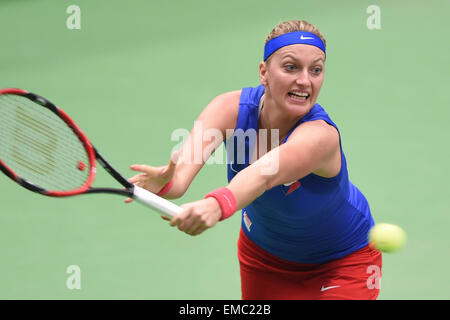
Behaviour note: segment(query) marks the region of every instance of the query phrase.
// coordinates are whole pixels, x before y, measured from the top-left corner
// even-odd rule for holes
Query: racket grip
[[[133,197],[135,199],[142,203],[147,205],[157,210],[165,216],[171,218],[175,216],[181,212],[182,208],[179,206],[144,189],[138,186],[134,186]]]

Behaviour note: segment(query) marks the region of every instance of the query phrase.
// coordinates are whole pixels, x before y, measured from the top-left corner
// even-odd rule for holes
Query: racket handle
[[[138,186],[134,186],[134,194],[133,198],[161,212],[165,217],[171,218],[175,216],[181,212],[182,208],[179,206],[144,189]]]

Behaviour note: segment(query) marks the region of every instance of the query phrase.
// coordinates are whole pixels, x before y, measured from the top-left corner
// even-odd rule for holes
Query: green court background
[[[258,85],[258,65],[262,57],[264,38],[277,23],[290,19],[305,19],[317,25],[327,39],[326,79],[318,100],[340,127],[351,179],[369,199],[375,222],[390,222],[402,226],[408,234],[408,245],[398,254],[384,254],[380,299],[448,299],[450,279],[449,236],[449,115],[449,1],[365,0],[358,1],[240,0],[221,1],[15,0],[0,0],[1,49],[0,54],[0,87],[20,87],[48,97],[73,117],[105,156],[122,172],[131,177],[130,164],[137,163],[164,165],[177,141],[171,141],[171,133],[178,128],[190,129],[197,115],[214,96],[227,91]],[[120,197],[105,195],[77,197],[63,200],[46,198],[23,189],[0,175],[0,299],[241,299],[236,243],[240,225],[239,213],[196,238],[169,227],[154,211],[137,204],[125,205]],[[200,199],[206,192],[226,184],[226,165],[208,165],[197,177],[184,197],[175,201],[179,204]],[[66,8],[73,3],[81,7],[81,30],[68,30]],[[81,290],[70,290],[66,287],[67,269],[71,264],[81,267]],[[366,25],[368,6],[375,4],[381,8],[381,30],[369,30]],[[105,185],[113,180],[101,174],[96,185]]]

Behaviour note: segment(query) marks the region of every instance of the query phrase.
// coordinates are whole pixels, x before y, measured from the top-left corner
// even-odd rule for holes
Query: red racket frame
[[[85,183],[80,187],[76,189],[64,191],[47,190],[19,176],[0,159],[0,170],[13,180],[24,187],[32,191],[40,193],[47,196],[56,197],[65,197],[72,196],[89,192],[91,186],[96,177],[96,151],[87,137],[74,121],[61,109],[43,97],[37,95],[21,89],[12,88],[0,89],[0,95],[12,95],[21,96],[30,100],[46,108],[51,111],[66,123],[66,124],[75,134],[83,145],[87,153],[89,161],[89,175]]]

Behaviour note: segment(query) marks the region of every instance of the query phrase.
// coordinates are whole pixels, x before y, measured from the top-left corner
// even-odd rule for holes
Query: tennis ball
[[[387,223],[380,223],[373,226],[369,233],[369,241],[372,247],[380,251],[385,252],[393,252],[397,251],[403,247],[406,241],[406,234],[403,229],[396,225]]]

